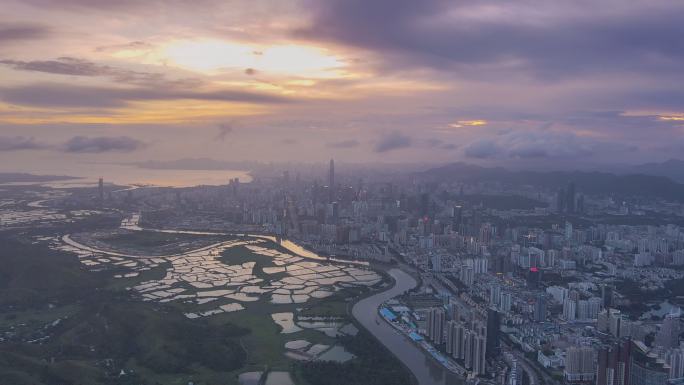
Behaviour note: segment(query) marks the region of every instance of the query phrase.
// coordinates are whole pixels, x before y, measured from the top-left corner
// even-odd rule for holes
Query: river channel
[[[387,272],[394,278],[395,284],[392,288],[364,299],[355,304],[352,310],[353,316],[400,360],[414,374],[420,385],[463,385],[463,379],[447,370],[440,365],[407,337],[401,334],[378,315],[378,307],[387,300],[415,287],[417,283],[415,279],[405,272],[397,268],[393,268]]]

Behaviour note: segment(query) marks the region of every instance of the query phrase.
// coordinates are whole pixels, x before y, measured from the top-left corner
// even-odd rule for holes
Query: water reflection
[[[395,284],[392,288],[360,301],[353,307],[352,312],[355,318],[390,350],[414,375],[421,385],[442,385],[463,384],[463,379],[449,372],[432,359],[422,350],[380,318],[377,311],[379,306],[385,301],[415,287],[417,283],[415,279],[405,272],[399,269],[392,269],[387,272],[394,278]]]
[[[295,385],[291,378],[290,374],[287,372],[269,372],[266,380],[265,385]]]
[[[240,385],[258,385],[261,378],[263,372],[247,372],[240,374],[238,378],[238,381]]]
[[[294,322],[294,314],[291,312],[285,312],[281,313],[273,313],[271,316],[275,323],[279,325],[282,329],[281,334],[288,334],[297,332],[301,330]]]

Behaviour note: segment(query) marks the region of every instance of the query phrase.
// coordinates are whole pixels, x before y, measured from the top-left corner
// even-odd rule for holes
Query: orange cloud
[[[676,115],[664,116],[659,116],[658,118],[659,120],[668,121],[684,121],[684,114],[680,115]]]
[[[449,124],[449,127],[456,128],[466,127],[479,126],[483,126],[489,123],[485,120],[479,119],[476,120],[460,120],[453,123]]]

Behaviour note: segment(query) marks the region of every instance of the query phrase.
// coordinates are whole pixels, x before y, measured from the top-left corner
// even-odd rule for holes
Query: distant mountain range
[[[648,163],[632,167],[625,170],[628,172],[667,177],[680,183],[684,183],[684,160],[671,159],[664,162],[658,163]]]
[[[673,201],[684,201],[684,184],[678,183],[667,177],[641,174],[633,174],[619,175],[614,173],[602,172],[574,171],[514,171],[499,167],[484,167],[463,163],[454,163],[420,172],[415,175],[426,178],[433,178],[443,180],[457,180],[467,182],[497,182],[512,185],[530,185],[553,189],[564,187],[570,182],[574,182],[578,192],[590,194],[614,194],[618,196],[640,196],[667,199]]]

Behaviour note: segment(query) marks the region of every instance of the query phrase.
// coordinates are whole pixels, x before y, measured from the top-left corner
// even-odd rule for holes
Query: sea
[[[202,185],[213,186],[228,184],[231,179],[238,178],[241,183],[251,182],[252,178],[249,171],[233,170],[187,170],[165,169],[153,169],[143,168],[133,165],[102,163],[75,163],[68,166],[60,165],[53,166],[45,164],[29,167],[0,168],[1,172],[18,172],[39,175],[56,175],[78,177],[74,179],[35,183],[20,183],[24,184],[39,184],[55,188],[68,188],[85,187],[97,185],[99,178],[103,178],[104,184],[113,184],[123,186],[190,187]]]

